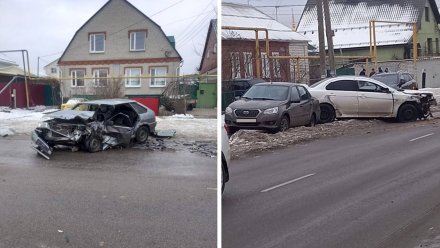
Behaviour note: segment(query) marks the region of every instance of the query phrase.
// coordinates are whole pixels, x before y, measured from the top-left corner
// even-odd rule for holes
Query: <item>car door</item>
[[[372,82],[361,80],[359,82],[358,102],[359,100],[359,117],[388,117],[392,115],[393,111],[393,98],[392,93],[386,92],[386,88]]]
[[[300,125],[305,125],[309,123],[312,111],[313,105],[312,97],[311,96],[307,90],[302,86],[297,86],[299,92],[300,100],[300,107],[301,115],[299,119],[300,119]]]
[[[329,83],[326,87],[327,93],[326,98],[327,96],[329,102],[332,103],[335,108],[337,116],[348,117],[358,117],[358,109],[359,105],[358,100],[358,84],[356,80],[348,79],[340,79]]]
[[[300,95],[298,90],[296,86],[292,86],[290,90],[291,90],[290,97],[290,103],[288,103],[288,108],[287,108],[290,118],[290,122],[291,126],[296,126],[301,125],[302,120],[301,122],[302,111]]]

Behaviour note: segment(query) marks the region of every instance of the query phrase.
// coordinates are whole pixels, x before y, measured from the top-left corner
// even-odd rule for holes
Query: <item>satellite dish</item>
[[[171,51],[165,51],[165,57],[170,57],[171,55]]]

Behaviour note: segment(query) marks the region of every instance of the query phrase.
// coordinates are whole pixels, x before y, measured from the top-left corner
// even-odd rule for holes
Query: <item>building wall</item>
[[[255,49],[255,41],[235,40],[222,40],[222,80],[229,80],[234,79],[232,72],[233,68],[231,54],[238,52],[239,56],[240,70],[240,77],[234,77],[237,78],[257,78],[256,72]],[[261,78],[262,78],[268,81],[290,81],[291,79],[290,64],[288,60],[279,60],[281,77],[277,77],[274,72],[274,59],[269,59],[269,64],[270,72],[268,77],[264,77],[262,71],[262,65],[261,68]],[[289,56],[289,42],[283,42],[271,41],[269,49],[271,53],[278,52],[280,56]],[[246,65],[243,53],[246,52],[252,54],[251,66],[252,68],[252,76],[245,76],[245,69]],[[266,52],[265,42],[261,41],[259,44],[261,54]]]
[[[97,89],[95,87],[91,87],[93,80],[91,79],[86,80],[85,87],[71,87],[70,72],[73,69],[86,69],[86,77],[92,78],[92,69],[97,68],[104,68],[108,69],[109,77],[123,77],[127,67],[142,67],[142,76],[150,76],[150,67],[167,67],[167,76],[175,76],[180,73],[175,71],[179,68],[181,59],[159,27],[136,10],[130,6],[123,0],[112,0],[81,28],[77,32],[59,62],[63,86],[62,91],[64,96],[69,97],[73,95],[94,95]],[[165,87],[150,87],[150,79],[143,78],[139,87],[127,87],[123,84],[123,93],[126,95],[157,95],[162,93]],[[147,34],[145,51],[130,51],[130,43],[129,32],[135,30],[146,30]],[[105,48],[103,53],[90,53],[89,44],[89,34],[99,32],[105,32]],[[127,27],[122,30],[121,27]]]
[[[203,62],[200,69],[200,74],[203,74],[216,68],[217,68],[217,38],[213,28],[209,28],[210,31],[206,46],[206,53],[205,51]]]
[[[428,43],[427,45],[428,38],[431,38],[433,42],[432,43],[432,53],[439,55],[440,53],[440,46],[438,50],[437,48],[436,50],[436,38],[440,40],[440,32],[439,28],[435,19],[435,17],[431,7],[429,3],[429,1],[426,1],[425,5],[429,10],[429,21],[428,23],[425,19],[426,12],[424,10],[421,20],[420,26],[418,32],[418,43],[420,43],[421,51],[420,57],[421,56],[426,56],[433,55],[428,53]]]

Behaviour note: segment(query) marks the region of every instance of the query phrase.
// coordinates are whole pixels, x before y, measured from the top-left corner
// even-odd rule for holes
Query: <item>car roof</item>
[[[264,83],[259,83],[254,85],[274,85],[285,86],[300,85],[304,85],[302,84],[295,83],[289,82],[262,82]]]
[[[116,105],[120,104],[136,102],[136,101],[129,99],[124,99],[120,98],[122,99],[106,99],[94,100],[83,102],[85,103],[96,104],[100,105],[101,104],[112,105]]]

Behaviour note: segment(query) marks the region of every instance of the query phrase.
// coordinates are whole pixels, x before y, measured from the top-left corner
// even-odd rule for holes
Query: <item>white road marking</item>
[[[209,188],[208,186],[207,190],[212,190],[216,191],[218,189],[216,188]]]
[[[429,133],[431,134],[424,135],[410,140],[410,142],[420,139],[434,135],[434,133]]]
[[[313,174],[310,174],[294,179],[283,183],[269,188],[267,189],[262,190],[261,193],[264,193],[275,189],[281,187],[298,181],[315,175],[315,173],[311,173]]]

